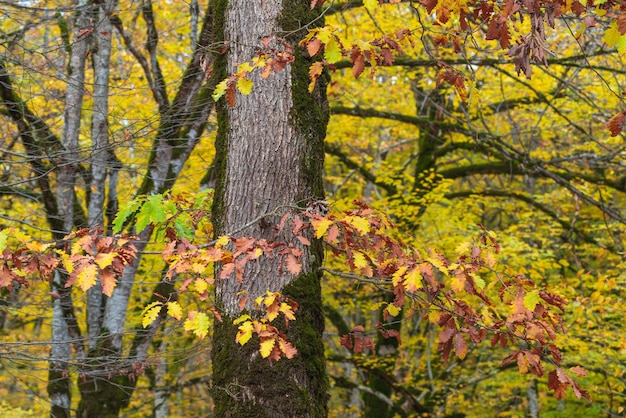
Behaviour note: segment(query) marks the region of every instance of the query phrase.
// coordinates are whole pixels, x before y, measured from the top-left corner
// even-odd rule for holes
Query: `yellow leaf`
[[[315,235],[318,239],[322,237],[326,233],[328,229],[333,223],[330,219],[326,218],[321,218],[323,219],[312,219],[311,223],[315,231]]]
[[[368,266],[368,264],[364,254],[362,252],[358,251],[353,255],[354,263],[355,267],[361,269],[359,268],[364,268]]]
[[[4,250],[7,246],[7,240],[9,235],[7,229],[3,229],[5,230],[0,231],[0,253],[4,251]]]
[[[26,247],[30,250],[34,252],[42,252],[49,248],[52,244],[46,244],[36,241],[31,241],[26,243]]]
[[[208,316],[204,313],[195,311],[191,311],[193,312],[189,312],[188,317],[185,322],[184,327],[184,331],[191,331],[200,338],[204,338],[208,334],[209,320]]]
[[[92,287],[96,283],[97,279],[97,268],[95,264],[88,264],[78,273],[77,280],[77,285],[84,291],[86,291]]]
[[[95,263],[102,269],[103,269],[111,265],[116,255],[116,253],[98,253],[95,258]]]
[[[229,78],[222,80],[221,82],[217,84],[211,97],[215,100],[213,101],[218,101],[226,92],[228,88],[230,80]]]
[[[465,287],[465,281],[466,281],[465,277],[461,274],[462,275],[456,275],[452,276],[451,281],[451,287],[454,292],[458,293],[462,291]]]
[[[204,279],[200,278],[195,280],[193,284],[194,290],[198,293],[202,294],[203,293],[207,290],[208,286],[208,284]]]
[[[360,235],[366,235],[370,230],[370,224],[367,219],[359,216],[346,216],[344,219],[345,222],[353,227],[358,231]]]
[[[392,276],[392,283],[394,287],[398,285],[403,276],[407,270],[407,266],[401,266]]]
[[[280,293],[276,292],[265,291],[267,296],[264,298],[264,302],[265,306],[269,307],[269,306],[273,305],[277,297],[280,297]]]
[[[294,313],[291,306],[288,304],[284,302],[282,302],[279,308],[279,311],[283,313],[286,319],[290,320],[294,320],[296,319]]]
[[[604,33],[603,40],[607,45],[608,47],[612,47],[616,45],[622,36],[619,31],[616,21],[612,21],[608,29]]]
[[[317,30],[316,36],[319,40],[325,44],[327,44],[330,40],[333,35],[333,30],[331,26],[327,25],[326,26]]]
[[[168,315],[178,320],[182,319],[182,309],[179,303],[175,301],[172,301],[167,303],[168,309]]]
[[[620,54],[622,54],[626,52],[626,35],[621,35],[617,43],[617,49]]]
[[[240,92],[244,95],[247,95],[251,93],[253,85],[252,81],[244,77],[239,77],[237,83],[237,87]]]
[[[391,303],[387,305],[386,310],[390,316],[394,317],[398,315],[400,312],[400,308]]]
[[[465,253],[470,249],[472,245],[471,242],[463,242],[456,247],[455,251],[457,254],[461,254]]]
[[[70,256],[66,252],[58,250],[54,251],[60,256],[62,265],[69,274],[71,274],[74,270],[74,265],[72,261],[70,260]]]
[[[275,344],[275,339],[271,338],[271,339],[264,340],[260,345],[260,353],[263,358],[267,358],[270,355]]]
[[[244,314],[234,320],[233,319],[233,324],[236,325],[251,319],[251,318],[248,314]]]
[[[156,301],[148,305],[144,310],[142,316],[143,316],[142,321],[142,327],[145,328],[154,322],[157,318],[161,310],[162,306],[161,302]]]
[[[422,277],[420,273],[418,267],[414,268],[405,275],[404,282],[405,289],[409,292],[415,292],[421,287],[422,283]]]
[[[439,321],[441,317],[441,311],[431,311],[428,315],[428,319],[430,323],[435,324],[437,324]]]
[[[253,325],[251,321],[247,320],[240,325],[238,329],[238,332],[236,336],[236,342],[243,346],[249,341],[252,336],[253,330]]]
[[[221,235],[217,240],[215,246],[215,248],[221,248],[225,246],[229,243],[230,243],[230,238],[227,236]]]
[[[379,5],[379,1],[377,0],[364,0],[363,3],[367,10],[371,13],[373,13]]]

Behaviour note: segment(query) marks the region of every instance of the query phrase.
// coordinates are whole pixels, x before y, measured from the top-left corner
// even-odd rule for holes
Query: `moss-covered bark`
[[[227,283],[218,283],[217,304],[227,313],[221,323],[216,324],[213,339],[213,392],[216,417],[323,417],[327,415],[328,384],[322,338],[324,326],[319,268],[323,254],[320,243],[314,241],[312,246],[305,249],[304,270],[298,278],[288,277],[274,260],[259,261],[264,267],[247,269],[243,284],[234,283],[234,279]],[[217,236],[239,227],[233,220],[244,223],[266,210],[282,205],[302,205],[309,201],[323,198],[322,174],[324,154],[323,144],[328,118],[324,83],[320,83],[312,95],[308,91],[310,58],[295,44],[303,35],[301,29],[319,15],[311,9],[309,0],[284,1],[274,23],[260,22],[267,27],[276,27],[277,33],[258,33],[258,42],[265,36],[283,37],[290,32],[289,41],[294,47],[295,61],[287,75],[279,73],[270,75],[268,83],[276,83],[277,89],[270,91],[264,81],[257,78],[251,96],[237,96],[238,103],[234,109],[218,102],[218,134],[216,142],[217,155],[213,167],[216,179],[216,189],[213,216]],[[238,329],[232,322],[239,312],[233,311],[232,294],[244,288],[252,300],[262,287],[257,283],[267,283],[270,288],[298,302],[297,319],[282,330],[299,351],[295,358],[269,362],[258,354],[258,340],[252,339],[243,347],[234,341]],[[216,31],[229,34],[226,39],[238,37],[232,30],[241,27],[227,19],[246,19],[245,12],[235,7],[249,7],[240,2],[217,0],[212,3]],[[246,48],[231,44],[231,50],[217,60],[215,74],[226,76],[227,63],[241,62]],[[269,236],[268,226],[254,225],[241,234],[259,238]],[[245,100],[254,100],[252,117],[247,113]],[[279,316],[274,325],[285,324]],[[293,239],[284,233],[281,240]],[[279,79],[289,83],[284,89]],[[267,13],[263,2],[260,12]],[[275,114],[287,108],[287,114]],[[283,130],[285,120],[289,126]]]

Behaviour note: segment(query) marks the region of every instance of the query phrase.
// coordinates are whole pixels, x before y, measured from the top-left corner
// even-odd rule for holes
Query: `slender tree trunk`
[[[90,228],[104,228],[104,214],[107,171],[111,157],[111,153],[108,134],[109,80],[110,70],[112,25],[108,16],[115,11],[117,1],[109,0],[101,3],[98,15],[98,28],[94,33],[94,47],[92,53],[94,69],[93,108],[91,133],[92,139],[91,164],[91,183],[89,191],[88,214],[88,224]],[[97,336],[100,332],[104,303],[100,281],[87,291],[87,322],[89,337],[89,349],[94,348]]]
[[[271,38],[271,47],[284,50],[285,32],[292,38],[286,39],[294,45],[295,63],[265,79],[256,74],[251,76],[255,84],[249,96],[237,94],[235,106],[231,108],[222,103],[216,149],[217,184],[214,213],[217,234],[228,234],[264,214],[278,209],[278,216],[269,216],[241,232],[240,236],[298,244],[291,233],[283,231],[277,238],[273,226],[278,225],[281,213],[294,212],[293,207],[322,198],[323,141],[328,119],[324,85],[318,85],[312,95],[308,93],[308,68],[311,62],[295,44],[297,38],[304,35],[299,30],[317,17],[310,9],[309,0],[279,1],[220,0],[215,2],[216,22],[223,22],[224,39],[228,48],[223,66],[229,71],[238,63],[246,62],[255,56],[255,50],[263,47],[261,40]],[[322,257],[320,242],[314,242],[312,246],[303,248],[302,275],[294,278],[281,263],[280,257],[264,257],[246,268],[242,284],[233,279],[219,281],[216,287],[217,303],[224,316],[223,322],[216,324],[213,347],[213,386],[216,417],[266,416],[283,417],[321,417],[327,414],[327,378],[321,337],[324,325],[322,310],[319,267]],[[298,355],[291,360],[283,359],[273,363],[261,358],[253,341],[242,347],[235,343],[236,326],[231,321],[241,314],[237,296],[244,292],[251,301],[268,290],[281,292],[299,303],[297,318],[285,331],[298,350]],[[246,308],[255,316],[254,308],[249,303]]]
[[[72,48],[68,70],[63,132],[61,140],[62,148],[57,175],[57,189],[56,194],[58,210],[63,223],[63,230],[55,233],[67,234],[72,230],[74,223],[74,194],[75,178],[78,168],[78,143],[84,88],[85,65],[89,36],[81,36],[81,31],[89,28],[88,10],[82,9],[77,16],[74,42]],[[71,398],[70,370],[68,368],[71,352],[70,328],[68,314],[72,310],[71,295],[65,287],[66,274],[56,271],[51,284],[51,293],[59,297],[53,297],[52,341],[50,353],[50,368],[48,380],[48,392],[51,402],[51,416],[55,418],[70,416]]]
[[[532,379],[529,383],[527,387],[528,413],[528,417],[533,418],[539,418],[539,403],[537,385],[537,379]]]

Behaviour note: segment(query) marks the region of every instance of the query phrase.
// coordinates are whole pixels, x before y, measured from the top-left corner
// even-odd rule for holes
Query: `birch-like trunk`
[[[117,1],[109,0],[101,4],[98,16],[98,27],[94,34],[94,49],[92,54],[94,69],[93,108],[91,134],[92,139],[91,160],[91,179],[90,196],[88,204],[88,223],[90,228],[104,228],[105,196],[107,173],[112,154],[108,137],[109,85],[111,53],[112,25],[108,16],[113,13],[117,6]],[[96,342],[96,338],[101,331],[101,326],[104,304],[101,285],[99,281],[87,291],[87,323],[89,338],[89,348],[94,349]]]
[[[270,46],[277,49],[285,49],[284,41],[292,43],[296,57],[295,63],[263,80],[258,73],[251,76],[254,86],[250,95],[244,96],[237,94],[235,107],[224,106],[220,113],[216,163],[218,172],[214,214],[217,234],[228,234],[268,213],[274,213],[242,231],[237,235],[284,242],[299,245],[291,231],[285,230],[276,236],[275,228],[283,213],[295,213],[294,207],[322,198],[322,167],[324,155],[323,144],[327,121],[324,85],[318,85],[313,95],[307,92],[309,59],[295,45],[297,38],[303,36],[299,29],[316,19],[316,12],[310,12],[310,1],[265,1],[232,0],[216,2],[215,16],[224,15],[224,41],[227,47],[225,71],[233,71],[236,63],[247,62],[255,56],[255,50],[263,48],[262,39],[271,39]],[[319,268],[322,256],[318,242],[309,247],[303,247],[302,272],[297,278],[289,272],[278,257],[263,257],[247,266],[242,283],[234,279],[218,281],[216,285],[217,304],[226,318],[215,326],[213,360],[215,415],[225,417],[258,416],[291,417],[325,416],[327,380],[321,335],[325,324],[322,312]],[[236,328],[231,321],[242,313],[238,305],[240,295],[245,294],[251,302],[268,290],[281,292],[300,303],[296,319],[285,332],[300,352],[295,358],[270,364],[258,354],[258,344],[253,340],[243,347],[235,343]],[[290,33],[293,38],[285,39],[285,33]],[[246,309],[254,310],[249,302]]]
[[[71,232],[74,224],[74,194],[75,178],[78,167],[78,142],[84,90],[85,65],[89,36],[81,36],[81,30],[89,29],[90,23],[87,9],[81,8],[77,15],[74,37],[68,70],[63,132],[61,143],[62,147],[57,174],[57,187],[56,194],[58,211],[63,223],[63,231],[55,231],[63,234]],[[67,312],[71,305],[71,295],[64,286],[66,277],[62,272],[56,272],[51,285],[51,294],[59,296],[53,298],[52,340],[50,354],[50,367],[48,379],[48,392],[51,402],[51,417],[70,417],[71,397],[70,371],[68,367],[71,353],[70,328]],[[86,1],[79,4],[84,7]]]

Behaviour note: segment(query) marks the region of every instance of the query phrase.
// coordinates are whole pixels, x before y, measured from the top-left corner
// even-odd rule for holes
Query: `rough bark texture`
[[[328,117],[323,83],[311,94],[307,92],[309,59],[294,44],[304,34],[298,30],[318,16],[309,10],[309,1],[275,1],[222,0],[214,2],[216,23],[221,26],[228,49],[216,77],[233,70],[235,63],[246,62],[255,56],[255,49],[262,47],[261,38],[273,37],[270,46],[282,50],[284,39],[293,44],[296,62],[265,79],[253,74],[254,88],[248,97],[237,94],[235,106],[231,108],[221,103],[216,163],[217,183],[214,214],[217,235],[227,234],[269,212],[279,213],[275,216],[268,216],[238,234],[244,236],[297,244],[289,231],[277,235],[273,227],[277,225],[282,213],[294,212],[294,207],[322,198],[323,143]],[[319,268],[323,256],[318,242],[303,249],[305,255],[302,259],[303,272],[298,278],[291,275],[281,263],[280,257],[264,258],[247,267],[242,284],[233,279],[221,281],[216,285],[217,304],[225,315],[224,321],[215,326],[213,358],[215,415],[227,417],[262,416],[287,417],[326,416],[327,381],[321,336],[324,325],[322,310]],[[243,291],[252,301],[267,290],[279,291],[300,303],[296,319],[286,331],[288,338],[298,348],[298,355],[293,359],[270,363],[258,355],[258,343],[253,340],[243,347],[235,343],[237,328],[231,321],[240,314],[237,293]],[[294,38],[285,39],[285,32]]]

